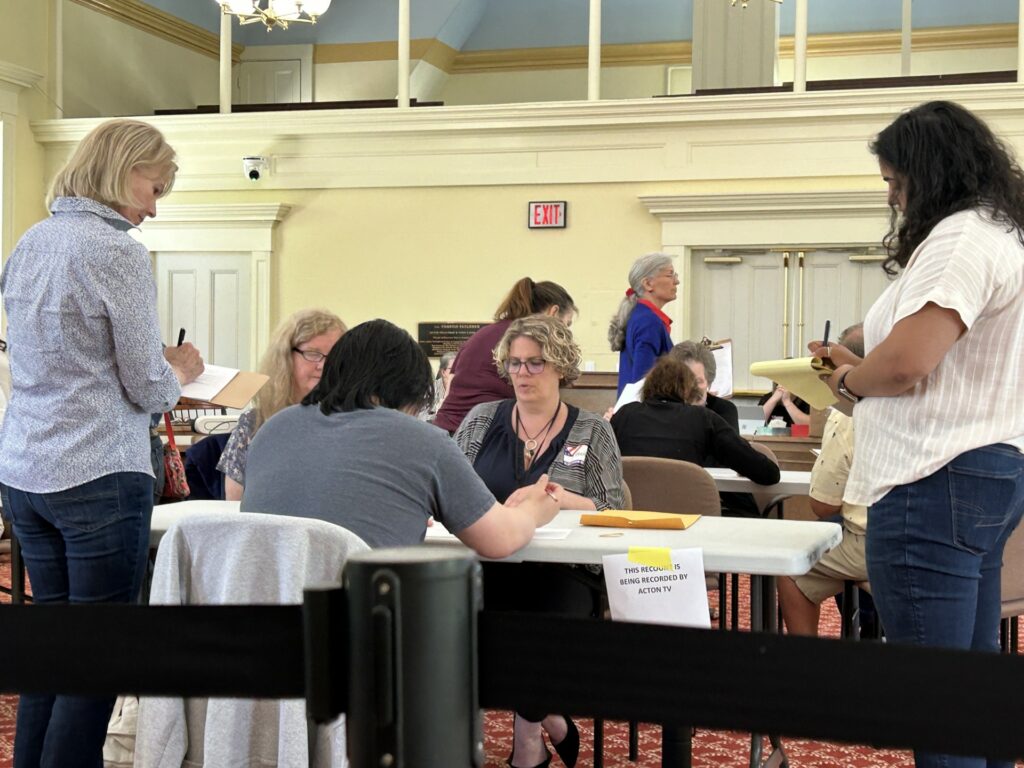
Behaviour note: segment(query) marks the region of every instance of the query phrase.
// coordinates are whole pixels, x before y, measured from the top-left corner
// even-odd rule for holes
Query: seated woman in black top
[[[779,482],[779,467],[766,456],[758,452],[723,419],[708,408],[689,404],[699,397],[697,383],[689,367],[669,354],[659,359],[646,378],[643,391],[643,402],[627,404],[613,416],[611,423],[623,456],[649,456],[687,461],[704,466],[710,458],[716,465],[728,467],[759,484],[769,485]]]

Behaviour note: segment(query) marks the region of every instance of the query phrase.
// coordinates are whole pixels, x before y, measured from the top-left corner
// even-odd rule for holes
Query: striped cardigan
[[[623,501],[621,456],[614,434],[609,424],[598,415],[580,410],[566,440],[565,448],[547,470],[551,481],[560,484],[569,491],[591,499],[598,510],[622,508]],[[454,436],[456,441],[469,460],[474,463],[485,436],[492,423],[500,401],[477,405],[469,413]],[[565,463],[566,450],[579,454],[585,445],[585,456],[582,462]]]

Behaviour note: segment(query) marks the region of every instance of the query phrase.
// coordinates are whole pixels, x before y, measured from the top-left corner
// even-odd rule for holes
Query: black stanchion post
[[[483,765],[482,721],[478,702],[477,617],[482,601],[480,565],[474,557],[421,548],[379,549],[355,555],[347,563],[344,576],[349,608],[349,689],[347,715],[348,753],[353,768],[453,768]]]

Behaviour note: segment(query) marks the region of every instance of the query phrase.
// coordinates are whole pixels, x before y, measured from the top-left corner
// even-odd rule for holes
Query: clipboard
[[[704,336],[700,343],[709,349],[714,357],[716,365],[716,374],[715,379],[708,391],[719,398],[731,398],[734,392],[733,359],[733,343],[731,338],[712,341]]]
[[[786,388],[792,394],[808,403],[812,408],[823,410],[838,401],[831,390],[819,377],[836,369],[830,360],[817,357],[806,357],[780,360],[758,362],[750,365],[751,375],[767,378],[777,382]]]

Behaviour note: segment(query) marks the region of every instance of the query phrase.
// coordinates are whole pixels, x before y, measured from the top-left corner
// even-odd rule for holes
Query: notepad
[[[671,529],[680,530],[688,528],[699,519],[700,515],[627,510],[609,510],[602,512],[581,514],[580,525],[645,529]]]
[[[806,357],[790,359],[758,362],[750,365],[751,375],[767,378],[779,383],[793,395],[807,402],[811,407],[821,410],[827,408],[837,401],[829,387],[818,377],[823,374],[831,373],[836,367],[828,360],[817,357]]]

